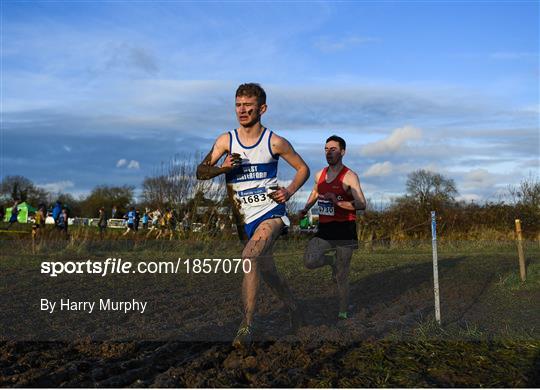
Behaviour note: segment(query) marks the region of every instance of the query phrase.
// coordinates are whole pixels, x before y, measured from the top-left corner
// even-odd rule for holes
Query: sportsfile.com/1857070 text
[[[185,259],[179,258],[175,261],[143,261],[134,263],[132,262],[110,257],[103,261],[85,260],[87,261],[69,261],[65,262],[53,261],[45,261],[41,262],[41,273],[54,277],[64,274],[95,274],[102,277],[115,274],[175,274],[179,273],[196,274],[225,273],[225,274],[242,272],[247,273],[251,271],[251,263],[250,259],[232,258],[234,259],[207,258],[201,259],[197,258],[191,259]]]

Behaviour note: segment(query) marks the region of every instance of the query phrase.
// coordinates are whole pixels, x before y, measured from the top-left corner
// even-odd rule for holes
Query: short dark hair
[[[243,96],[248,97],[256,97],[259,105],[266,104],[266,94],[263,88],[257,83],[245,83],[240,85],[236,91],[235,97]]]
[[[339,143],[341,149],[345,150],[346,148],[346,143],[344,139],[336,135],[332,135],[326,140],[326,144],[327,143],[331,141],[334,141]]]

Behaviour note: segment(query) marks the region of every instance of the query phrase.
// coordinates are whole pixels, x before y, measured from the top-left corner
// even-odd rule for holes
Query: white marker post
[[[440,302],[439,284],[438,275],[438,266],[437,245],[436,222],[436,215],[435,211],[431,211],[431,219],[432,241],[433,263],[434,290],[435,308],[435,318],[438,324],[441,325]]]

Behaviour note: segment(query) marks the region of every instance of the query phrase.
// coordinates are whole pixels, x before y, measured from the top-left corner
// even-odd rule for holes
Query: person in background
[[[167,228],[169,235],[169,240],[172,240],[175,234],[176,229],[177,221],[176,215],[174,209],[170,209],[168,212],[167,221]]]
[[[159,224],[161,217],[161,211],[159,208],[150,213],[149,217],[151,218],[152,225],[149,230],[145,238],[149,238],[152,234],[153,232],[158,231],[155,236],[159,236]]]
[[[190,229],[190,215],[189,211],[186,211],[182,220],[182,225],[184,233],[187,233]]]
[[[44,204],[40,204],[37,211],[36,211],[34,219],[34,223],[32,227],[32,238],[36,239],[37,238],[39,234],[39,230],[44,228],[45,224],[46,214],[46,208]]]
[[[19,210],[18,208],[19,200],[15,200],[11,210],[11,215],[7,229],[10,229],[13,224],[18,222],[18,218]]]
[[[60,214],[62,210],[62,205],[60,201],[58,200],[57,200],[53,208],[52,213],[52,217],[54,220],[55,225],[58,225],[58,219]]]
[[[66,239],[68,236],[68,211],[66,206],[62,207],[61,211],[58,217],[58,221],[56,224],[57,228],[61,233],[65,235]]]
[[[127,229],[123,235],[124,236],[128,234],[129,232],[133,232],[135,231],[134,227],[136,214],[135,208],[132,206],[128,212],[125,217],[127,220]]]
[[[140,210],[137,209],[135,213],[134,228],[135,231],[138,231],[141,215],[140,214]]]
[[[99,215],[98,226],[100,235],[100,239],[103,239],[106,231],[107,225],[107,219],[105,209],[105,207],[101,207],[99,210]]]
[[[144,212],[142,218],[143,229],[147,229],[148,227],[149,218],[148,211],[149,211],[147,207]]]

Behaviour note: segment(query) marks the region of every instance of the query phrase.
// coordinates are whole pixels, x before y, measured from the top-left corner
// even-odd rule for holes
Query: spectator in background
[[[151,218],[152,224],[145,238],[149,238],[154,231],[158,231],[157,235],[159,235],[159,222],[161,217],[161,213],[160,209],[156,209],[156,210],[150,213],[149,217]]]
[[[58,225],[59,214],[60,215],[62,211],[62,205],[60,201],[58,200],[57,200],[53,208],[52,213],[52,217],[54,220],[55,225]]]
[[[143,214],[142,219],[143,229],[147,229],[148,227],[149,217],[148,212],[148,208],[146,208],[144,213]]]
[[[102,207],[99,210],[99,215],[98,226],[100,234],[100,238],[103,239],[107,226],[107,221],[105,209],[106,208]]]
[[[135,213],[134,227],[135,231],[138,231],[138,229],[140,221],[141,216],[140,215],[140,211],[137,209]]]
[[[123,235],[124,236],[128,234],[130,232],[135,231],[134,224],[135,226],[135,221],[136,213],[135,208],[132,206],[128,212],[125,217],[127,220],[127,229]]]
[[[35,214],[34,221],[34,223],[32,227],[32,236],[35,240],[37,237],[39,233],[39,229],[43,229],[45,225],[46,213],[46,206],[43,204],[39,204],[38,209]]]
[[[112,219],[116,218],[117,210],[117,209],[116,205],[113,205],[111,215],[111,219]]]
[[[158,232],[156,236],[156,239],[158,239],[164,234],[167,229],[168,220],[169,214],[168,216],[169,210],[168,208],[164,213],[160,214],[158,222],[158,227],[157,225]]]
[[[18,216],[19,210],[18,208],[19,200],[15,200],[11,210],[11,215],[7,229],[10,229],[13,224],[18,222]]]
[[[182,224],[184,232],[187,233],[190,229],[190,214],[187,210],[182,220]]]
[[[168,211],[167,220],[167,228],[169,235],[169,240],[172,240],[174,236],[176,229],[177,220],[175,212],[172,208],[171,210]]]
[[[56,224],[57,228],[61,233],[65,234],[65,235],[67,239],[68,233],[68,211],[66,206],[62,207],[61,211],[58,217],[58,221]]]

